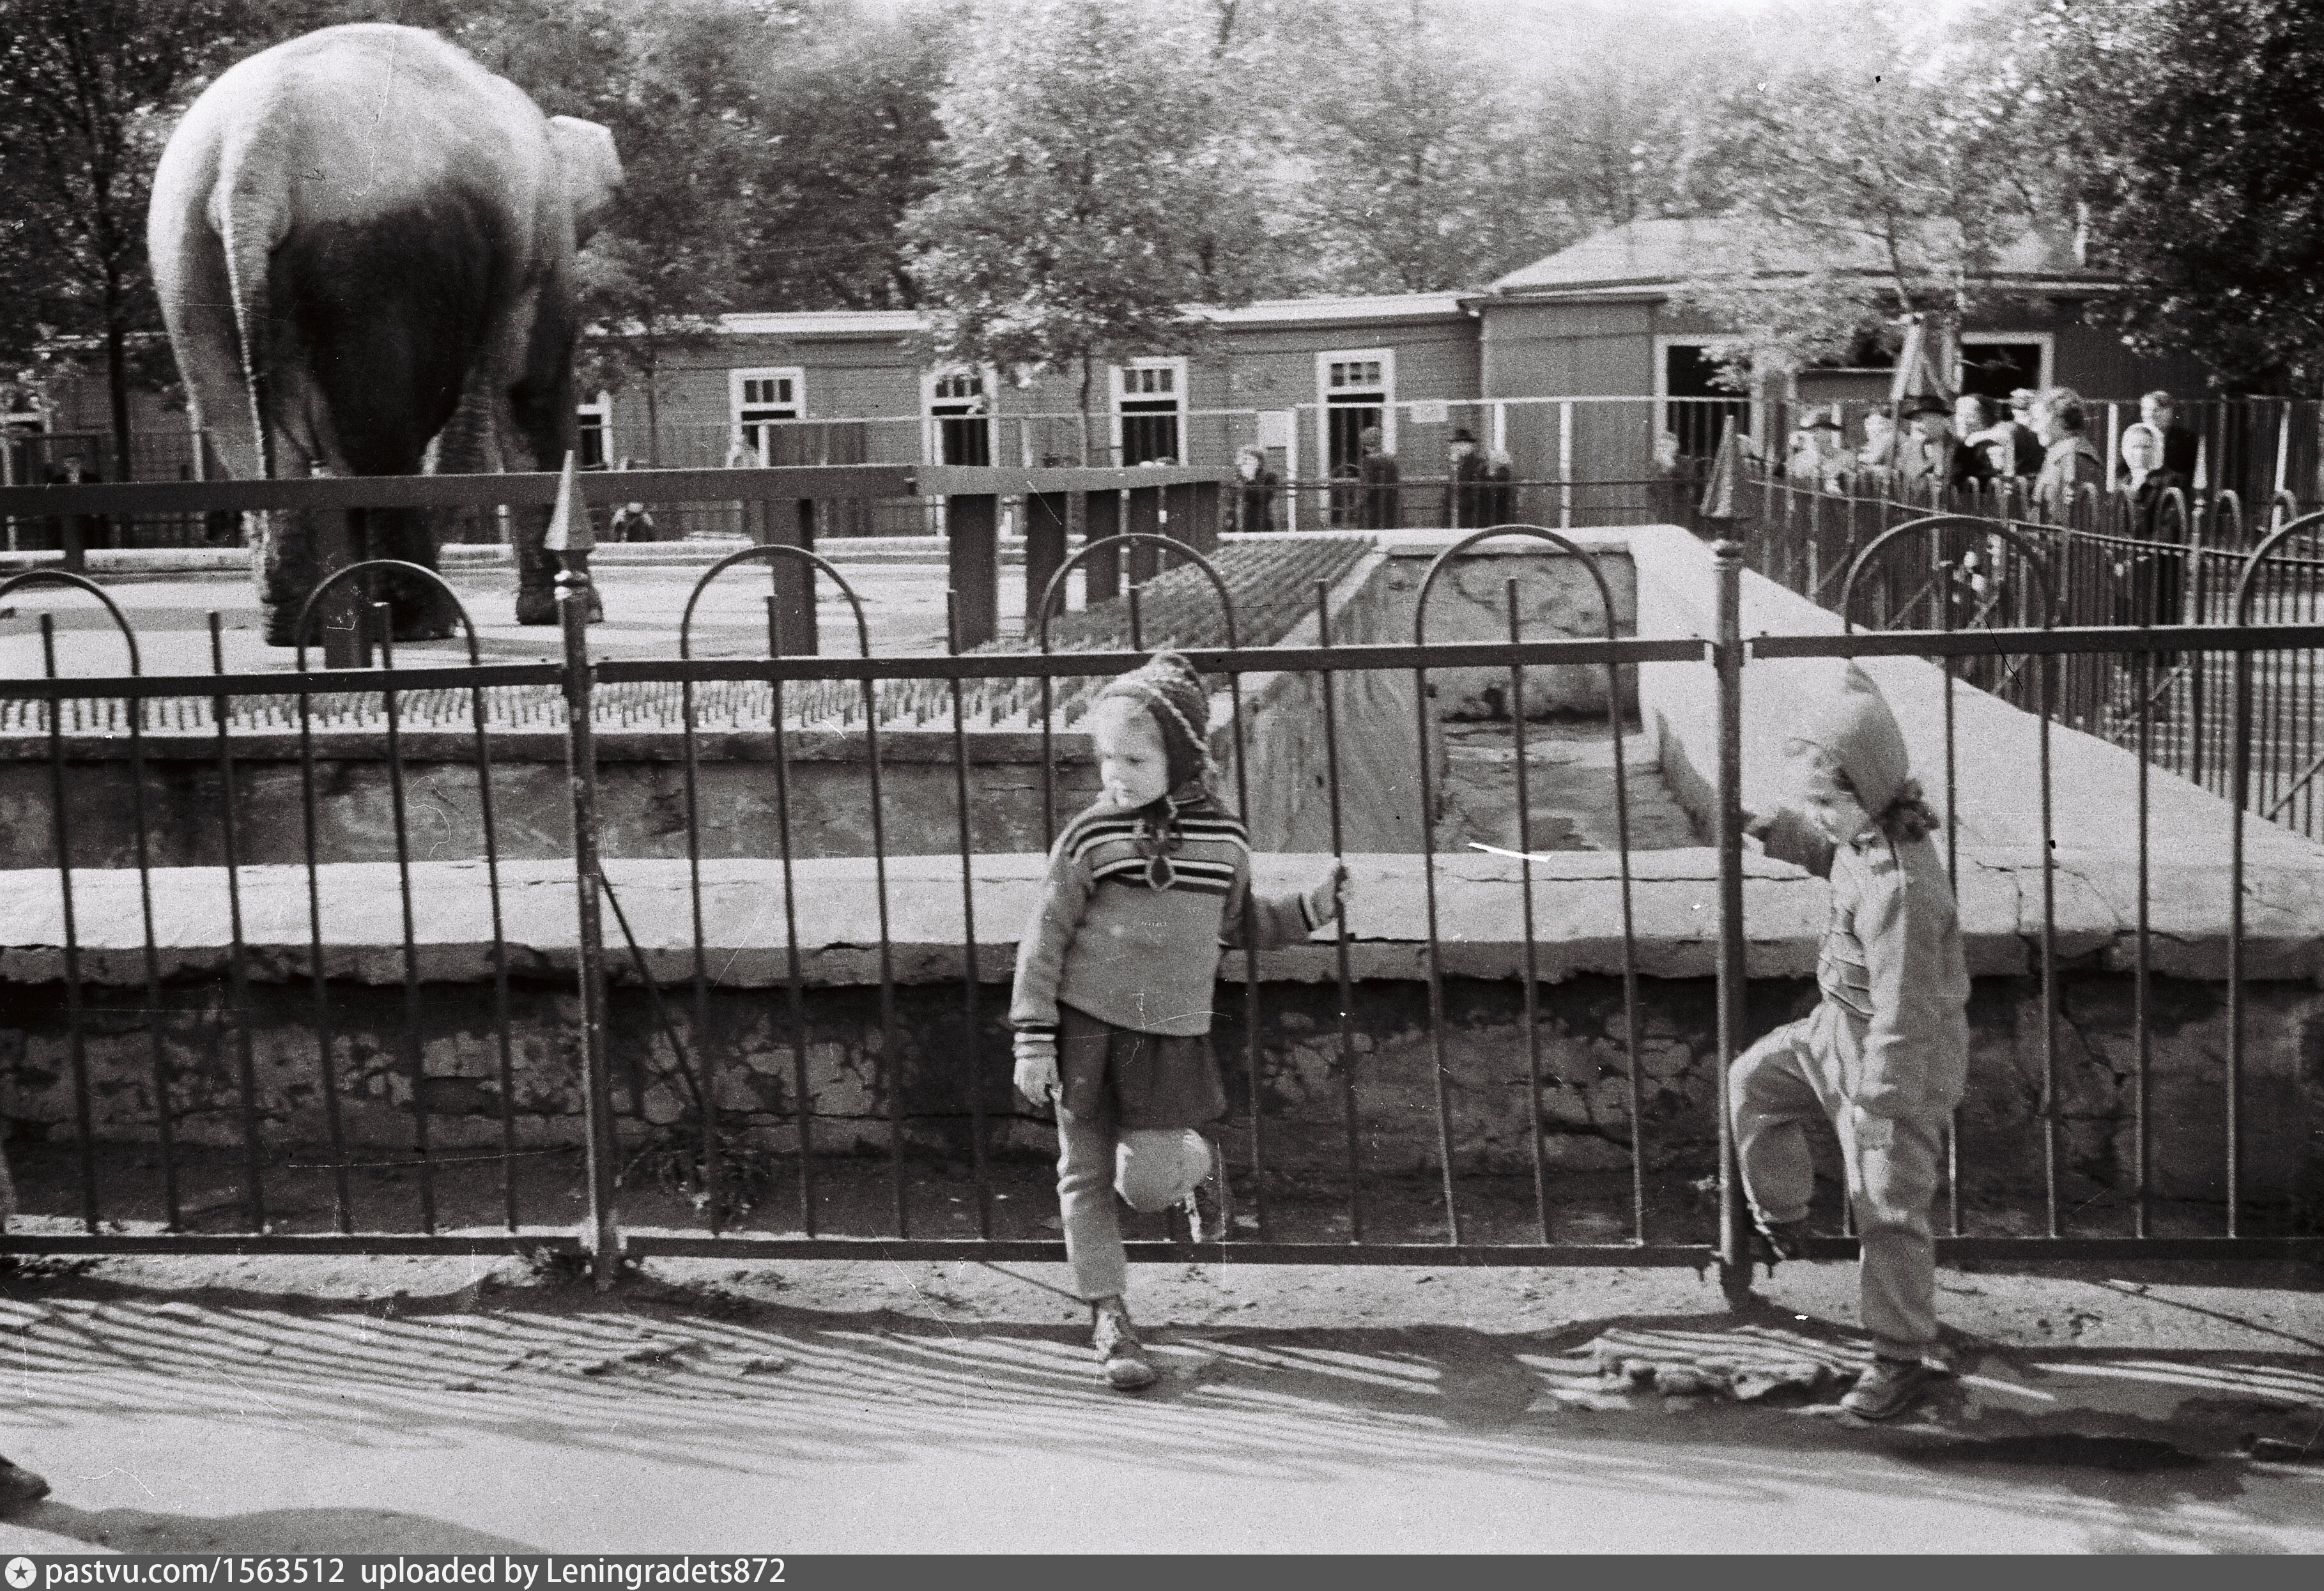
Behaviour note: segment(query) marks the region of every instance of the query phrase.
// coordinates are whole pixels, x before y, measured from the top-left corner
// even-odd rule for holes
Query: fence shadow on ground
[[[14,1287],[0,1310],[0,1348],[13,1375],[18,1449],[31,1461],[89,1418],[226,1418],[259,1440],[328,1427],[341,1444],[413,1455],[489,1439],[746,1475],[816,1466],[903,1464],[936,1448],[1000,1467],[1029,1450],[1212,1478],[1325,1483],[1370,1468],[1462,1469],[1581,1494],[1654,1495],[1723,1509],[1797,1507],[1802,1492],[1988,1503],[1997,1487],[2027,1519],[2104,1532],[2138,1524],[2221,1550],[2266,1543],[2226,1511],[2249,1503],[2239,1463],[2178,1454],[2172,1428],[2124,1416],[1971,1410],[1984,1351],[1907,1429],[1858,1428],[1826,1411],[1691,1402],[1683,1412],[1600,1406],[1570,1393],[1594,1378],[1590,1345],[1609,1334],[1731,1353],[1754,1342],[1852,1366],[1864,1353],[1847,1329],[1756,1304],[1745,1314],[1589,1320],[1526,1335],[1448,1325],[1333,1329],[1186,1325],[1152,1334],[1167,1376],[1152,1395],[1129,1400],[1094,1385],[1083,1329],[1031,1292],[1015,1320],[929,1320],[884,1310],[834,1312],[694,1293],[680,1304],[610,1301],[587,1290],[553,1285],[498,1295],[323,1304],[219,1288],[185,1293],[82,1279]],[[374,1539],[446,1543],[380,1550],[473,1550],[429,1533],[466,1528],[362,1511],[288,1511],[171,1525],[167,1516],[47,1506],[19,1523],[106,1544],[192,1550],[193,1539],[248,1551],[363,1529]],[[2071,1355],[2081,1371],[2150,1381],[2173,1396],[2324,1406],[2324,1376],[2241,1355]],[[2035,1382],[2062,1356],[2019,1356]]]

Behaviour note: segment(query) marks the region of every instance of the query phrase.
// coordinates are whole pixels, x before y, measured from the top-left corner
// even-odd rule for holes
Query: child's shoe
[[[1803,1258],[1812,1236],[1806,1219],[1789,1221],[1757,1224],[1755,1230],[1758,1257],[1768,1265]]]
[[[1094,1302],[1093,1342],[1106,1383],[1116,1391],[1138,1391],[1151,1385],[1158,1379],[1158,1371],[1148,1357],[1122,1299],[1117,1296]]]
[[[1868,1421],[1886,1421],[1904,1412],[1918,1402],[1932,1382],[1941,1378],[1941,1373],[1921,1360],[1877,1357],[1840,1402],[1844,1412]]]
[[[1190,1239],[1193,1243],[1224,1242],[1232,1237],[1231,1221],[1222,1169],[1213,1156],[1213,1170],[1187,1195],[1183,1205],[1187,1219]]]
[[[0,1458],[0,1516],[11,1513],[37,1502],[50,1494],[50,1485],[44,1478],[4,1458]]]

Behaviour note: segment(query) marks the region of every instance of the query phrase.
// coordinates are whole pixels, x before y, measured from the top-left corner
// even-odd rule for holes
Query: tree
[[[61,335],[92,336],[102,345],[118,474],[126,480],[133,465],[129,408],[133,338],[159,326],[144,249],[151,175],[175,114],[212,64],[228,56],[245,15],[231,0],[0,0],[0,189],[12,212],[0,234],[0,264],[14,291],[41,307],[5,324],[11,363],[25,363]]]
[[[1731,359],[1764,372],[1794,370],[1842,357],[1872,329],[1917,317],[1930,325],[1932,342],[1956,336],[1960,319],[1997,291],[1995,274],[2006,253],[2072,212],[2035,182],[2055,175],[2024,158],[2030,127],[2021,101],[1996,81],[1971,41],[1898,29],[1885,11],[1848,11],[1845,26],[1801,25],[1788,67],[1768,80],[1719,96],[1696,128],[1697,158],[1722,171],[1730,205],[1704,264],[1680,297],[1736,331]]]
[[[1579,230],[1565,205],[1539,192],[1542,164],[1515,130],[1517,99],[1507,76],[1480,69],[1475,44],[1480,30],[1499,25],[1478,8],[1440,0],[1321,0],[1277,23],[1279,88],[1295,96],[1284,111],[1288,145],[1304,168],[1288,188],[1324,281],[1349,290],[1411,292],[1469,287],[1571,241]]]
[[[740,289],[759,309],[912,308],[920,290],[907,262],[902,221],[907,211],[934,190],[942,152],[937,105],[960,18],[948,6],[923,8],[909,14],[874,11],[858,0],[820,0],[798,14],[788,36],[767,53],[759,75],[760,118],[753,154],[742,171],[752,198],[740,216]]]
[[[647,8],[615,0],[500,0],[468,11],[447,32],[492,70],[523,87],[547,115],[575,115],[609,128],[623,163],[625,186],[575,265],[582,317],[592,327],[576,357],[576,378],[585,390],[643,388],[650,464],[660,464],[659,376],[672,354],[710,339],[720,314],[738,303],[744,225],[756,198],[751,184],[765,122],[761,65],[788,37],[789,15],[733,0],[683,0]]]
[[[1096,363],[1116,357],[1183,351],[1198,341],[1203,323],[1185,311],[1194,302],[1231,303],[1248,298],[1250,270],[1223,218],[1255,211],[1215,74],[1188,68],[1207,60],[1213,20],[1194,5],[1137,5],[1098,0],[1014,0],[979,14],[982,26],[961,53],[938,110],[947,140],[937,188],[906,216],[911,263],[929,307],[928,353],[944,360],[1077,372],[1084,457],[1090,455],[1092,385]]]
[[[2027,18],[2012,58],[2029,91],[2047,110],[2092,223],[2093,261],[2120,271],[2126,286],[2111,314],[2134,344],[2153,351],[2184,351],[2205,362],[2221,384],[2255,391],[2314,394],[2324,389],[2324,14],[2307,0],[2054,0]]]

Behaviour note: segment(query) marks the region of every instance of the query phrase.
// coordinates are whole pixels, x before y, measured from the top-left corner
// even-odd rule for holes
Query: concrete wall
[[[805,863],[797,900],[818,1139],[835,1150],[885,1144],[888,1090],[896,1090],[918,1145],[956,1152],[965,1133],[958,865],[931,858],[890,869],[888,893],[899,1025],[883,1040],[878,1016],[878,895],[862,861]],[[694,1035],[685,988],[694,965],[685,869],[667,862],[625,862],[609,873],[690,1046],[715,1053],[722,1106],[780,1150],[792,1108],[780,870],[771,863],[721,863],[705,870],[710,1027]],[[1571,852],[1535,869],[1545,1130],[1552,1164],[1575,1173],[1627,1166],[1629,1117],[1617,858]],[[1517,1171],[1529,1163],[1520,974],[1525,963],[1516,864],[1467,855],[1437,869],[1454,1152],[1462,1170]],[[1700,1174],[1713,1150],[1715,870],[1708,851],[1634,858],[1647,1154],[1652,1166]],[[1355,856],[1350,913],[1359,1099],[1368,1166],[1387,1173],[1434,1164],[1434,1063],[1420,940],[1427,880],[1414,858]],[[1962,1119],[1966,1187],[2024,1204],[2040,1182],[2043,1041],[2031,977],[2039,909],[2019,882],[1967,891],[1963,912],[1974,973],[1972,1083]],[[2313,1143],[2324,1117],[2324,952],[2313,897],[2302,923],[2271,919],[2255,943],[2245,1087],[2246,1195],[2282,1222],[2299,1200],[2324,1200]],[[500,1088],[480,868],[428,863],[414,880],[428,1104],[434,1142],[447,1147],[497,1142]],[[2123,1191],[2131,1163],[2135,1046],[2124,924],[2077,897],[2064,924],[2077,957],[2061,979],[2060,1113],[2069,1197],[2078,1202]],[[2216,1226],[2222,1179],[2220,938],[2209,921],[2159,943],[2148,1023],[2156,1186]],[[391,869],[328,869],[323,896],[340,1081],[356,1144],[408,1146],[411,1082],[401,1059],[401,906]],[[0,878],[0,1113],[16,1141],[70,1142],[75,1101],[62,1012],[57,888],[51,876]],[[514,989],[515,1105],[527,1144],[576,1140],[572,882],[555,865],[515,865],[504,897]],[[1331,1176],[1342,1151],[1333,951],[1323,941],[1263,955],[1260,1040],[1271,1163]],[[231,1035],[217,1024],[226,959],[223,878],[213,869],[168,877],[162,1008],[180,1143],[237,1142],[240,1103]],[[244,881],[260,1107],[270,1143],[313,1145],[326,1137],[307,970],[305,880],[297,869],[254,869]],[[95,1131],[101,1139],[143,1142],[153,1134],[150,1033],[134,880],[94,872],[76,880],[89,1008],[88,1050]],[[1047,1132],[1010,1100],[1001,1020],[1016,932],[1035,898],[1040,858],[980,858],[974,869],[984,1100],[1006,1143],[1038,1154]],[[1804,1010],[1824,902],[1821,885],[1755,858],[1748,879],[1754,1033]],[[629,1065],[669,1068],[620,939],[614,935],[613,1057],[625,1111]],[[1242,1118],[1241,955],[1223,957],[1214,1038]],[[1262,887],[1290,890],[1313,880],[1312,859],[1261,856]],[[667,1078],[650,1089],[647,1117],[669,1122],[683,1111],[683,1093]]]
[[[1948,786],[1943,669],[1918,657],[1860,659],[1895,710],[1932,803],[1957,827],[1962,851],[2015,862],[2043,853],[2039,719],[1967,685],[1954,684],[1953,779]],[[2050,731],[2052,830],[2061,864],[2083,860],[2109,897],[2118,901],[2135,867],[2139,761],[2132,751],[2054,724]],[[1700,820],[1708,816],[1716,769],[1717,720],[1711,665],[1649,664],[1639,670],[1642,714],[1658,742],[1665,778]],[[1636,571],[1639,635],[1711,635],[1717,621],[1711,547],[1675,527],[1649,527],[1626,533]],[[1743,671],[1743,778],[1746,806],[1764,812],[1783,797],[1783,748],[1799,703],[1827,682],[1835,665],[1823,660],[1752,658]],[[2153,768],[2146,778],[2157,870],[2183,869],[2223,918],[2231,806],[2209,791]],[[1740,574],[1743,634],[1840,634],[1839,616],[1747,568]],[[2255,817],[2246,825],[2246,857],[2288,878],[2324,877],[2324,848]]]
[[[1419,782],[1420,731],[1410,670],[1344,671],[1335,676],[1344,848],[1351,851],[1416,853],[1424,848]],[[1441,576],[1430,599],[1429,640],[1506,640],[1506,582],[1518,581],[1523,633],[1528,640],[1604,634],[1600,593],[1579,560],[1529,539],[1508,538],[1487,543]],[[1254,716],[1250,819],[1255,845],[1284,852],[1329,852],[1332,848],[1321,680],[1308,674],[1251,676],[1244,688]],[[1380,537],[1381,551],[1351,572],[1334,598],[1333,639],[1337,645],[1410,644],[1418,591],[1430,562],[1464,532],[1410,530]],[[1448,718],[1499,718],[1508,713],[1509,672],[1482,668],[1431,670],[1430,755],[1441,814],[1448,761],[1436,724]],[[1607,701],[1607,672],[1599,666],[1535,666],[1525,670],[1528,716],[1539,718],[1603,714]],[[1628,634],[1635,599],[1621,542],[1600,533],[1581,533],[1575,539],[1599,557],[1613,598],[1616,633]],[[1311,619],[1286,636],[1285,645],[1314,645],[1316,629]],[[1625,677],[1625,710],[1635,711],[1635,683]]]

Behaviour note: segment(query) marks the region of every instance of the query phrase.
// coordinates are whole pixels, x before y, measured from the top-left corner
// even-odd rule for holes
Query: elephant
[[[525,93],[431,32],[392,24],[348,24],[320,29],[236,62],[196,99],[169,139],[155,172],[147,230],[153,277],[196,429],[210,436],[227,474],[241,479],[557,469],[576,444],[574,256],[613,204],[623,175],[611,133],[596,123],[544,115]],[[318,639],[292,633],[301,606],[329,571],[363,556],[398,556],[432,568],[444,515],[437,510],[261,514],[254,560],[268,643],[282,647]],[[548,511],[511,509],[521,623],[554,622],[554,560],[544,547]],[[399,637],[449,634],[448,612],[424,581],[384,582]]]

